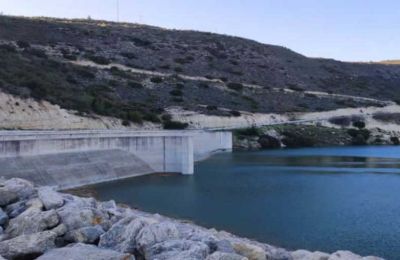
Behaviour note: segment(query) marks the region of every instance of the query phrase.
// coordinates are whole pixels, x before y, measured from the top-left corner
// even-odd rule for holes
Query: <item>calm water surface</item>
[[[99,198],[103,200],[112,199],[148,211],[191,220],[202,225],[230,231],[236,234],[290,249],[301,248],[331,252],[341,249],[350,250],[363,255],[376,255],[390,259],[400,259],[400,147],[343,147],[341,148],[319,148],[276,150],[256,152],[241,152],[218,154],[207,160],[197,164],[194,176],[170,175],[154,175],[107,183],[94,186]]]

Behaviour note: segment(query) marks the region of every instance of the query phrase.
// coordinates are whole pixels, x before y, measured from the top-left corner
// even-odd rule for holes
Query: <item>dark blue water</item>
[[[300,248],[330,252],[342,249],[350,250],[363,255],[376,255],[390,259],[400,259],[400,147],[344,147],[342,148],[319,148],[276,150],[219,154],[196,165],[195,176],[169,175],[152,175],[94,186],[100,199],[112,199],[151,212],[156,212],[174,217],[189,219],[199,224],[225,230],[261,241],[290,249]]]

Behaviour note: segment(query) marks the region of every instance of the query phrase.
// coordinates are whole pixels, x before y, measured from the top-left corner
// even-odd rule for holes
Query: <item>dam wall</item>
[[[10,178],[17,177],[28,179],[40,185],[56,186],[60,188],[68,188],[140,175],[159,172],[173,172],[185,174],[193,174],[195,161],[201,160],[218,151],[232,149],[232,139],[231,132],[186,131],[127,131],[87,130],[85,131],[0,131],[0,177]]]

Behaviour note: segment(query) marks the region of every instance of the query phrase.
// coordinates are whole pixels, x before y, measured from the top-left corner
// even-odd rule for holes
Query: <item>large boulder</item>
[[[266,253],[263,248],[260,247],[256,245],[244,242],[235,242],[234,244],[233,242],[233,247],[236,253],[243,256],[247,257],[250,260],[265,260],[266,258]]]
[[[18,178],[13,178],[8,180],[3,183],[5,189],[16,194],[17,194],[18,198],[20,199],[24,199],[29,198],[36,193],[36,191],[33,184],[30,182],[26,180]]]
[[[93,226],[85,227],[75,230],[67,232],[65,236],[65,240],[71,242],[81,243],[92,244],[96,243],[99,239],[101,235],[105,233],[105,232],[101,226],[97,225]]]
[[[5,210],[9,218],[14,218],[26,210],[29,207],[26,205],[27,201],[28,200],[22,200],[11,204],[6,207],[5,206]]]
[[[349,251],[337,251],[329,256],[328,260],[383,260],[382,258],[370,256],[364,257],[360,257],[362,256],[353,253]]]
[[[8,221],[8,216],[0,207],[0,226],[1,226],[5,225]]]
[[[146,226],[142,228],[136,238],[137,244],[139,248],[144,248],[149,247],[157,243],[162,242],[168,240],[179,239],[179,232],[175,224],[168,222],[160,222],[162,223],[157,223]]]
[[[49,231],[44,231],[38,233],[27,235],[22,235],[12,239],[0,242],[0,255],[8,259],[13,259],[18,258],[22,259],[28,256],[32,258],[35,256],[39,256],[48,250],[55,248],[55,240],[57,236],[56,232]]]
[[[26,235],[35,233],[46,230],[50,228],[55,227],[59,222],[59,218],[57,214],[54,210],[46,211],[41,211],[39,208],[31,207],[21,214],[15,218],[11,219],[6,229],[6,232],[10,238],[22,235]]]
[[[145,259],[170,260],[198,260],[205,259],[209,253],[209,249],[207,245],[203,243],[198,241],[182,240],[166,240],[166,241],[159,243],[145,249],[144,254]]]
[[[316,251],[317,252],[312,252],[304,250],[297,250],[291,253],[293,260],[328,260],[330,256],[327,254],[322,252]]]
[[[18,200],[18,196],[17,193],[11,191],[4,187],[0,187],[0,207],[3,207],[13,203],[17,201]]]
[[[104,248],[115,250],[120,252],[129,253],[133,253],[137,246],[136,242],[136,238],[139,232],[143,227],[152,223],[152,220],[144,218],[136,218],[132,216],[129,216],[122,219],[116,223],[104,234],[100,238],[99,247]]]
[[[207,257],[206,260],[247,260],[249,259],[240,255],[230,253],[220,252],[217,251]]]
[[[83,199],[71,202],[67,202],[63,207],[57,209],[57,212],[60,217],[62,223],[63,223],[67,226],[68,230],[74,230],[86,227],[100,225],[104,230],[108,230],[111,225],[108,214],[96,208],[96,204],[92,205],[92,201]]]
[[[69,259],[78,260],[135,260],[134,256],[110,250],[97,247],[93,245],[88,245],[79,243],[74,245],[67,247],[56,249],[51,250],[46,253],[38,258],[36,259],[39,260]]]
[[[64,200],[62,196],[52,188],[50,187],[42,187],[38,189],[38,195],[39,199],[43,202],[45,209],[49,210],[52,209],[56,209],[64,205]]]

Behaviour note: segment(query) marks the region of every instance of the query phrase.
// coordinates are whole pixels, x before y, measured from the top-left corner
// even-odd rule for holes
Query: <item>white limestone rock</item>
[[[54,232],[50,231],[44,231],[38,233],[26,235],[22,235],[11,239],[0,242],[0,255],[8,259],[21,258],[28,255],[39,255],[55,247],[55,239],[58,235]]]
[[[234,244],[233,242],[233,247],[236,253],[243,256],[247,257],[250,260],[265,260],[266,258],[266,252],[260,247],[249,243],[243,242],[235,242]]]
[[[173,223],[169,222],[160,222],[162,223],[157,223],[146,226],[142,228],[136,238],[137,245],[141,249],[152,246],[154,244],[168,240],[179,239],[179,232],[177,228]]]
[[[207,257],[206,260],[248,260],[248,258],[242,256],[237,254],[227,253],[217,251]]]
[[[340,250],[330,255],[331,256],[327,259],[330,260],[383,260],[382,258],[369,256],[365,257],[360,257],[362,256],[353,253],[349,251],[344,251]]]
[[[64,204],[64,200],[62,196],[52,188],[50,187],[42,187],[38,189],[38,195],[39,199],[43,202],[45,209],[49,210],[54,209],[60,208]]]
[[[46,253],[38,258],[36,259],[39,260],[69,259],[78,260],[135,260],[134,255],[126,254],[106,249],[104,249],[91,245],[83,244],[79,243],[71,246],[51,250]]]
[[[9,191],[13,193],[17,194],[18,198],[21,199],[25,199],[30,197],[36,193],[36,191],[33,184],[30,182],[26,180],[18,178],[11,178],[13,179],[6,180],[4,183],[4,188]]]
[[[54,210],[46,211],[42,211],[36,208],[29,208],[24,212],[17,217],[10,220],[8,225],[6,229],[6,232],[11,238],[22,235],[27,235],[32,234],[43,231],[56,226],[60,222],[57,214]]]
[[[4,207],[10,204],[15,203],[18,199],[18,197],[17,193],[11,191],[4,187],[0,187],[0,207]]]
[[[101,235],[105,233],[105,232],[101,226],[97,225],[96,226],[84,227],[76,230],[70,231],[66,233],[65,238],[66,241],[78,243],[93,244],[99,239]]]
[[[152,222],[150,219],[142,218],[136,218],[132,216],[129,216],[122,219],[116,223],[104,234],[100,238],[99,247],[104,248],[110,249],[124,253],[133,253],[137,246],[136,238],[141,229]]]
[[[322,252],[316,251],[317,252],[312,252],[305,250],[297,250],[291,253],[293,260],[328,260],[330,256],[327,254]]]
[[[205,259],[209,253],[209,249],[207,245],[201,242],[196,241],[184,240],[166,240],[166,241],[159,243],[145,249],[144,254],[145,259],[170,260],[198,260]]]

